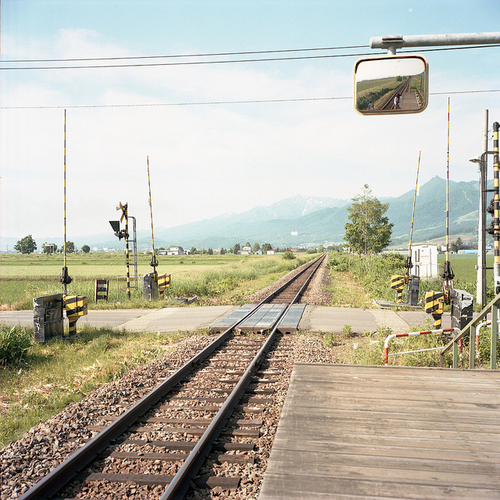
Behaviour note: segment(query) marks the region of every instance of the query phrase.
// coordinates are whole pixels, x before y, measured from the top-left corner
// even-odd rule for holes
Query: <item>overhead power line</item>
[[[0,67],[0,71],[11,70],[43,70],[78,69],[126,68],[141,67],[156,67],[200,65],[230,64],[237,63],[284,61],[315,59],[337,58],[350,57],[359,57],[373,55],[373,53],[357,53],[355,54],[339,54],[317,55],[286,57],[240,59],[215,60],[207,61],[203,61],[159,62],[144,63],[124,64],[103,64],[95,65],[91,64],[87,65],[45,66],[4,67]]]
[[[41,70],[82,69],[98,69],[121,68],[173,66],[226,64],[243,63],[269,62],[337,58],[374,56],[386,55],[386,52],[369,52],[367,53],[329,54],[319,55],[310,55],[286,57],[253,58],[243,59],[229,59],[186,61],[172,62],[151,62],[127,64],[128,63],[116,64],[95,64],[55,66],[28,66],[0,67],[0,71]],[[185,56],[176,55],[174,56],[136,56],[117,58],[95,58],[59,60],[31,60],[1,61],[2,64],[17,62],[66,62],[74,60],[84,61],[140,59],[175,57],[187,57]],[[500,47],[500,44],[482,45],[438,48],[432,49],[423,49],[418,52],[435,52],[455,50],[483,49],[485,48]],[[322,48],[316,49],[292,49],[277,51],[248,52],[248,54],[269,53],[275,53],[314,50],[329,50]],[[414,53],[414,51],[400,51],[401,54],[408,53]],[[364,46],[353,46],[347,48],[366,47]],[[204,56],[210,54],[202,54],[197,57]],[[245,53],[235,53],[233,54],[240,55]],[[215,55],[224,55],[224,53],[220,53]]]
[[[333,96],[331,97],[295,98],[283,99],[267,99],[223,101],[210,101],[188,102],[166,103],[147,103],[125,104],[107,104],[85,105],[62,105],[40,106],[0,106],[0,109],[8,110],[9,109],[67,109],[90,108],[112,108],[135,107],[161,107],[184,106],[222,105],[239,104],[279,103],[288,103],[314,101],[351,100],[353,96]],[[430,95],[447,95],[468,94],[491,93],[499,93],[500,89],[486,89],[482,90],[466,90],[439,92],[428,93]]]
[[[148,59],[171,58],[209,57],[261,54],[282,53],[317,51],[344,50],[348,49],[369,48],[369,45],[355,45],[351,46],[327,47],[288,49],[249,51],[229,52],[207,53],[182,54],[166,55],[134,56],[99,57],[93,58],[72,58],[50,59],[22,59],[3,61],[10,63],[43,62],[47,62],[94,61],[121,60],[133,60]]]

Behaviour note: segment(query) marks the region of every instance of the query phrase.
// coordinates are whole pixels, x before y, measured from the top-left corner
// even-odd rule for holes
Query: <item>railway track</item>
[[[115,417],[110,417],[88,430],[99,433],[23,495],[21,499],[66,498],[106,498],[106,494],[112,495],[118,484],[129,484],[131,491],[138,487],[148,492],[147,497],[166,499],[183,498],[190,487],[236,488],[240,479],[237,474],[225,475],[219,470],[210,476],[202,467],[208,457],[219,463],[247,463],[253,459],[252,452],[262,424],[262,413],[273,392],[273,382],[280,372],[284,354],[283,340],[277,329],[280,317],[268,334],[248,337],[232,335],[238,324],[260,307],[272,301],[287,305],[283,317],[291,305],[298,300],[324,257],[314,261],[259,304],[241,320],[230,327],[213,342],[159,384],[142,399]],[[281,344],[281,355],[270,354]]]
[[[379,108],[384,110],[391,109],[395,108],[394,100],[397,95],[402,96],[406,91],[407,93],[409,88],[411,77],[409,77],[400,85],[394,90],[390,94],[383,102]]]

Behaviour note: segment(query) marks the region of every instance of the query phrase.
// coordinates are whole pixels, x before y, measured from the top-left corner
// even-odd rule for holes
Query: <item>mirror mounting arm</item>
[[[403,35],[391,35],[387,36],[379,37],[382,39],[377,46],[379,48],[387,49],[389,55],[396,55],[397,49],[402,47],[404,42]],[[372,42],[375,38],[370,38],[370,45],[373,49]]]

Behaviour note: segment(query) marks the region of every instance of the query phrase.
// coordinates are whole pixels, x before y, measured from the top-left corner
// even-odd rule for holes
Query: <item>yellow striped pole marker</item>
[[[393,275],[391,278],[391,288],[395,290],[396,290],[396,302],[401,304],[402,300],[402,292],[404,288],[405,282],[406,284],[406,279],[404,275]]]
[[[75,295],[77,296],[64,296],[64,305],[66,312],[67,317],[69,321],[69,335],[72,336],[76,334],[76,324],[78,319],[82,316],[87,315],[87,296]]]
[[[444,309],[444,292],[440,291],[438,292],[430,291],[425,294],[425,305],[424,309],[427,314],[431,314],[433,316],[435,329],[441,328],[441,324],[442,316]]]
[[[499,161],[499,123],[495,122],[493,125],[493,149],[494,153],[493,162],[494,184],[493,215],[494,258],[494,270],[495,294],[500,294],[500,227],[499,204],[499,194],[500,190],[499,185],[499,174],[500,170]]]

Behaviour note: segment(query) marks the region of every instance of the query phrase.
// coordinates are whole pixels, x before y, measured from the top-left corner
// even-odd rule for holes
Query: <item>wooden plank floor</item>
[[[351,499],[500,499],[500,372],[487,370],[464,371],[440,369],[316,364],[296,363],[262,487],[259,500],[332,498]]]

